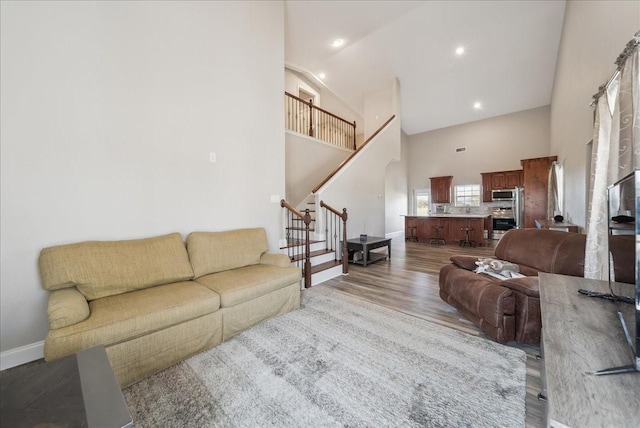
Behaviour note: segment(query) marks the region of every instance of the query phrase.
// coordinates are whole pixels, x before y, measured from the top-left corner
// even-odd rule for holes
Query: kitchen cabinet
[[[430,177],[431,187],[431,197],[433,203],[451,203],[452,183],[452,176],[445,176],[441,177]]]
[[[555,156],[538,158],[526,159],[521,161],[523,168],[523,182],[525,190],[524,195],[524,228],[535,228],[535,220],[540,219],[547,219],[547,190],[549,169],[553,163],[558,158]]]
[[[502,171],[486,173],[481,173],[482,179],[482,198],[483,202],[492,202],[492,190],[513,189],[513,188],[523,186],[523,170],[512,170],[510,171]]]
[[[458,244],[460,240],[464,239],[464,232],[460,228],[470,227],[474,229],[470,234],[470,240],[474,240],[479,245],[484,245],[484,230],[487,225],[491,223],[490,216],[449,217],[445,215],[441,216],[405,216],[405,233],[409,233],[408,237],[411,232],[406,232],[411,225],[416,225],[418,238],[419,242],[428,243],[430,239],[436,238],[436,227],[440,227],[439,238],[444,239],[447,244]]]

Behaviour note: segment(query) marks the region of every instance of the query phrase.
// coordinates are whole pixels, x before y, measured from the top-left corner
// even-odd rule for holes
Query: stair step
[[[311,258],[319,256],[326,254],[330,254],[334,252],[332,250],[322,249],[323,250],[311,251],[310,254],[310,258]],[[304,254],[297,254],[291,258],[293,263],[294,261],[304,260]]]
[[[342,262],[338,260],[333,260],[314,266],[312,266],[311,271],[312,275],[319,272],[330,269],[337,266],[341,266]]]
[[[305,243],[305,241],[301,239],[288,239],[286,245],[279,248],[282,249],[297,247],[304,247]],[[310,240],[309,243],[311,244],[315,244],[325,242],[324,240]]]

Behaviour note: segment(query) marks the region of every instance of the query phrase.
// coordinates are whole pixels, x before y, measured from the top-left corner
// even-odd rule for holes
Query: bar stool
[[[470,239],[470,232],[474,230],[474,228],[468,227],[461,227],[460,230],[465,232],[464,233],[464,239],[459,240],[459,245],[463,247],[467,245],[474,247],[477,245],[475,241]]]
[[[441,226],[435,226],[436,233],[436,237],[434,237],[430,238],[429,243],[430,244],[439,244],[446,245],[446,244],[445,240],[440,237],[440,229],[443,227]]]
[[[419,242],[416,233],[417,226],[409,226],[408,228],[410,231],[410,235],[405,237],[405,241],[410,241]]]

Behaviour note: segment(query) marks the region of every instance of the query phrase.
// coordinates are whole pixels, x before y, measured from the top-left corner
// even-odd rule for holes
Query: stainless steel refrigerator
[[[515,223],[515,227],[518,229],[520,228],[524,228],[524,187],[516,187],[514,192],[513,207],[513,211]]]

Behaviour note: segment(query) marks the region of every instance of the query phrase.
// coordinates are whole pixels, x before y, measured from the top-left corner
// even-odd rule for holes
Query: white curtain
[[[554,161],[550,167],[548,175],[547,204],[547,220],[552,220],[555,215],[561,214],[561,208],[559,196],[559,176],[558,172],[559,166],[558,162]]]
[[[609,83],[597,100],[593,139],[589,204],[589,214],[587,228],[587,239],[585,257],[585,277],[590,278],[608,280],[609,268],[607,196],[607,187],[640,167],[640,57],[638,51],[640,40],[640,32],[638,32],[617,61],[619,72]]]

